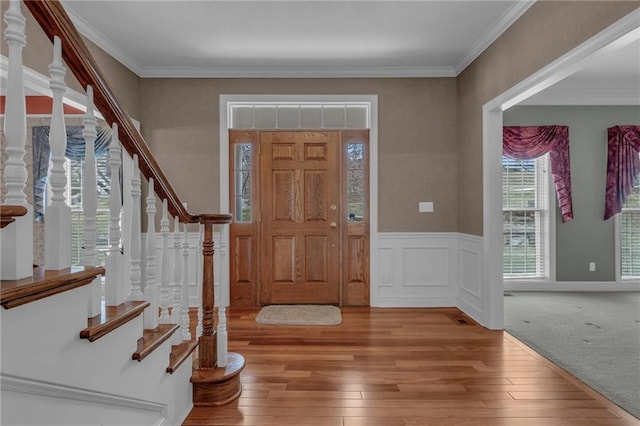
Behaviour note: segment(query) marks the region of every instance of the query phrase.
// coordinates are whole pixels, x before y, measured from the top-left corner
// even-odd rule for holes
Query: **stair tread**
[[[137,350],[132,354],[132,359],[141,361],[149,355],[170,337],[179,327],[177,324],[159,324],[156,328],[143,330],[143,336],[137,341]]]
[[[88,319],[88,327],[80,332],[80,338],[87,339],[90,341],[94,341],[122,325],[133,319],[142,313],[146,307],[150,306],[150,303],[146,301],[127,301],[117,306],[105,306],[103,303],[101,314]]]
[[[7,309],[37,300],[91,283],[96,277],[104,274],[104,268],[100,266],[71,266],[73,267],[60,270],[47,270],[43,267],[38,267],[34,268],[32,276],[18,280],[1,280],[0,304]]]
[[[192,353],[198,345],[198,341],[195,339],[190,340],[184,340],[181,344],[172,346],[170,358],[170,363],[165,372],[171,373],[175,372],[178,368]]]

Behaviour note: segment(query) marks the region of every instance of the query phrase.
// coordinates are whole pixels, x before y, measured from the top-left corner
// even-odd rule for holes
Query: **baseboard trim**
[[[0,387],[5,391],[48,397],[58,399],[62,399],[86,402],[98,405],[107,405],[132,409],[154,413],[157,418],[154,422],[154,426],[161,426],[166,424],[167,418],[167,405],[111,394],[85,389],[63,385],[10,375],[2,374],[0,377]]]
[[[482,324],[484,320],[484,316],[482,310],[461,299],[458,299],[457,307],[463,312],[470,317],[475,321],[480,324]]]
[[[387,307],[408,308],[434,308],[457,307],[458,298],[454,297],[378,297],[378,303],[374,306],[383,308]]]
[[[504,281],[504,291],[537,291],[560,292],[619,292],[640,291],[640,281],[616,282],[548,282],[532,281],[510,282]]]

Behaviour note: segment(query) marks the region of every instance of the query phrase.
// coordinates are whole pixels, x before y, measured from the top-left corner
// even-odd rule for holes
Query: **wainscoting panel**
[[[485,319],[485,302],[482,298],[489,293],[483,290],[483,238],[465,234],[458,234],[458,256],[459,286],[460,290],[458,298],[458,307],[478,322],[483,323]],[[489,285],[500,285],[500,283],[493,283]]]
[[[457,244],[458,234],[454,233],[380,233],[378,237],[378,276],[372,279],[372,291],[376,291],[376,306],[387,307],[434,307],[457,306],[458,284],[458,264]]]

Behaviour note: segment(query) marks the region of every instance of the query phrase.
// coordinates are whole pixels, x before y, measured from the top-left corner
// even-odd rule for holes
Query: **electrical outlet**
[[[590,272],[594,272],[596,269],[596,263],[594,262],[589,262],[589,270]]]

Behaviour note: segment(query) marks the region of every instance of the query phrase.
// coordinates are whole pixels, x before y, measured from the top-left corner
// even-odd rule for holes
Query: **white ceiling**
[[[141,77],[371,77],[456,76],[534,3],[530,0],[508,1],[472,0],[468,1],[422,0],[403,1],[325,0],[196,1],[192,0],[142,1],[67,0],[62,2],[81,32]]]
[[[141,77],[373,77],[456,76],[531,6],[535,0],[498,1],[412,0],[381,1],[377,0],[231,0],[159,0],[62,0],[77,27],[82,33]],[[640,105],[640,24],[635,34],[594,56],[581,70],[521,103],[527,105]]]

